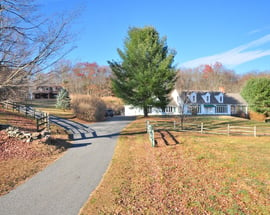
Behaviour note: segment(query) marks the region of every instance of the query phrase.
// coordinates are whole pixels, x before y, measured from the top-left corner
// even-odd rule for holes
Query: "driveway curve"
[[[58,160],[14,190],[0,198],[0,214],[15,215],[74,215],[78,214],[81,208],[88,198],[91,193],[98,185],[112,158],[117,139],[122,129],[134,119],[119,116],[114,117],[104,122],[86,125],[51,116],[51,122],[55,123],[67,129],[69,134],[72,139],[72,147]]]

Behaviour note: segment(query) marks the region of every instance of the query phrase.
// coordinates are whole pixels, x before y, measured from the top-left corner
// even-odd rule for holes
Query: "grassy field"
[[[55,107],[56,101],[55,99],[35,99],[37,100],[32,100],[27,102],[27,104],[31,105],[34,108],[41,111],[46,112],[59,117],[64,118],[70,119],[75,117],[75,116],[72,110],[67,110],[63,111],[62,109],[58,109]]]
[[[166,132],[156,133],[157,148],[151,147],[148,136],[145,132],[145,119],[139,119],[128,126],[123,132],[118,142],[112,162],[101,184],[91,196],[80,214],[90,214],[270,214],[270,137],[246,137],[219,135],[210,135],[196,133],[170,132],[171,136]],[[204,118],[205,123],[218,123],[233,122],[240,125],[259,125],[255,122],[226,117],[224,118]]]

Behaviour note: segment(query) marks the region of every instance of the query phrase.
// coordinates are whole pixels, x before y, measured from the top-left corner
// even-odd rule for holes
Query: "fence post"
[[[147,133],[149,133],[149,129],[148,131],[149,127],[149,120],[147,120],[146,123],[146,129]]]
[[[36,121],[37,133],[39,130],[39,119],[37,117]]]
[[[149,131],[150,129],[149,135],[152,146],[153,147],[155,147],[155,142],[154,133],[154,129],[152,125],[149,125]]]
[[[49,113],[47,113],[47,130],[50,130],[50,124],[49,117]]]
[[[175,120],[173,121],[174,125],[174,130],[176,127],[176,121]]]
[[[257,135],[256,126],[254,126],[254,137],[258,136]]]
[[[230,133],[230,124],[228,124],[227,130],[227,134],[229,137]]]
[[[155,147],[155,142],[154,133],[154,129],[152,125],[150,123],[148,119],[146,122],[147,128],[146,129],[149,136],[149,139],[151,143],[152,147]]]
[[[203,133],[203,122],[201,122],[201,131],[200,131],[202,135]]]

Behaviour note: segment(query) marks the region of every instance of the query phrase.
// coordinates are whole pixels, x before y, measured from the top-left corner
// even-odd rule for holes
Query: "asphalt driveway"
[[[62,157],[42,171],[9,193],[0,198],[0,215],[74,215],[78,214],[81,208],[88,198],[91,192],[97,187],[111,160],[119,133],[125,126],[133,120],[133,118],[118,117],[114,117],[110,120],[103,122],[87,125],[72,122],[67,120],[51,117],[51,121],[66,128],[73,139],[73,146]]]

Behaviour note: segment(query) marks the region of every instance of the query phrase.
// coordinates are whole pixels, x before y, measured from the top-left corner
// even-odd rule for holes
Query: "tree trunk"
[[[144,117],[148,117],[148,108],[146,107],[143,108],[144,112]]]
[[[180,122],[181,130],[185,129],[184,128],[184,117],[186,117],[182,114],[180,117]]]

